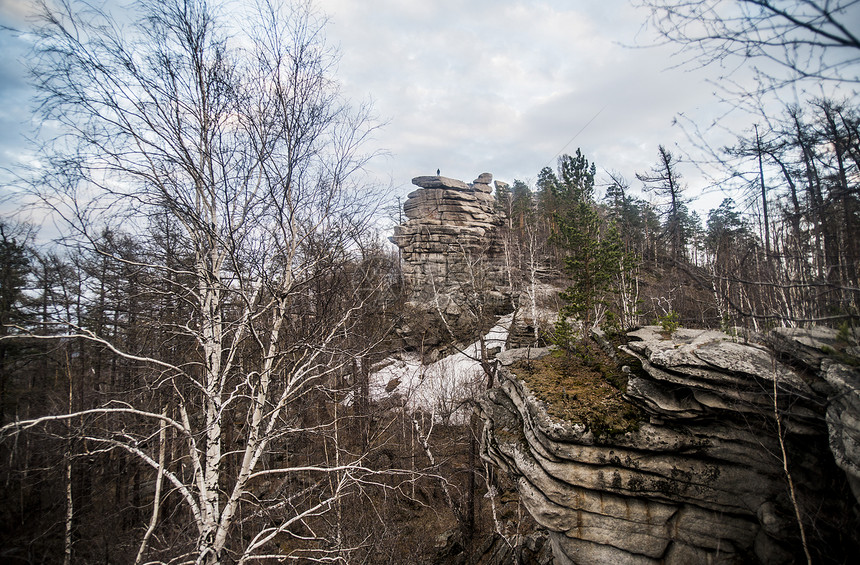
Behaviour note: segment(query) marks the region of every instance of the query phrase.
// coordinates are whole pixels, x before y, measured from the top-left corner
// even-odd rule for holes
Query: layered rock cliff
[[[770,335],[770,347],[740,342],[722,332],[680,329],[669,337],[653,326],[633,332],[626,348],[626,383],[616,383],[618,399],[595,400],[567,391],[551,399],[535,392],[543,385],[535,380],[537,357],[553,355],[546,350],[513,350],[500,354],[499,384],[479,403],[485,425],[482,444],[483,457],[515,476],[521,498],[537,522],[549,530],[556,564],[586,564],[789,563],[806,561],[796,515],[805,525],[806,545],[816,562],[847,562],[858,548],[858,502],[848,488],[849,482],[857,495],[860,434],[860,398],[856,352],[839,341],[834,330],[779,330]],[[617,424],[599,427],[594,420],[557,417],[567,411],[575,414],[584,401],[603,406],[603,419]]]
[[[470,184],[443,176],[421,176],[411,180],[419,189],[409,194],[403,208],[407,221],[395,228],[392,240],[401,250],[402,270],[408,293],[408,306],[418,310],[413,321],[434,320],[436,326],[422,332],[412,327],[404,328],[404,334],[431,346],[448,340],[466,338],[476,328],[475,317],[505,311],[506,276],[501,245],[496,233],[501,221],[495,210],[491,174],[483,173]],[[482,304],[476,304],[474,297],[480,297]],[[477,308],[488,311],[476,312]]]

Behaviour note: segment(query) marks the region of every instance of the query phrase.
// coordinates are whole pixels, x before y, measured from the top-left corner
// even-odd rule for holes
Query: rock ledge
[[[818,345],[822,335],[778,331],[772,339],[782,345],[779,360],[763,345],[740,343],[723,332],[681,329],[668,338],[655,326],[632,332],[626,349],[642,366],[629,371],[626,398],[648,414],[637,430],[619,435],[596,437],[582,425],[556,421],[510,366],[521,351],[508,351],[500,369],[499,385],[480,401],[480,412],[484,422],[482,457],[515,476],[522,501],[539,524],[549,530],[556,564],[792,563],[802,550],[785,479],[774,419],[774,389],[791,470],[805,519],[814,555],[851,555],[860,548],[857,500],[844,494],[858,487],[860,396],[857,369],[827,358]],[[531,358],[549,352],[532,349]]]

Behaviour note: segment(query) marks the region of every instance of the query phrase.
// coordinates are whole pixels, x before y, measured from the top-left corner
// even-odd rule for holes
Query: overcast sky
[[[461,0],[418,1],[376,0],[366,2],[323,0],[320,5],[330,14],[329,38],[342,49],[339,74],[347,91],[355,98],[372,97],[379,115],[391,121],[377,137],[381,145],[391,151],[391,159],[374,164],[378,174],[389,176],[394,188],[408,191],[411,177],[441,169],[443,174],[469,182],[482,172],[492,172],[497,180],[535,179],[539,170],[548,164],[554,166],[559,152],[573,153],[579,146],[598,167],[622,172],[634,183],[634,171],[645,171],[656,160],[657,144],[673,145],[684,133],[671,125],[677,112],[697,113],[714,103],[705,73],[671,69],[670,48],[637,49],[629,46],[653,43],[640,29],[645,16],[624,0],[583,1]]]
[[[491,172],[498,181],[535,180],[542,166],[555,166],[559,153],[573,153],[578,146],[599,169],[620,172],[638,190],[635,172],[645,172],[656,163],[658,143],[681,155],[691,145],[683,128],[673,124],[680,115],[695,121],[718,147],[732,140],[708,131],[712,121],[726,112],[714,95],[716,70],[678,69],[672,46],[637,48],[654,44],[655,38],[641,26],[647,15],[631,6],[629,0],[317,0],[318,7],[329,16],[327,40],[342,51],[337,74],[347,96],[358,101],[372,99],[377,115],[388,123],[375,136],[374,145],[390,154],[373,162],[369,169],[375,181],[390,188],[389,195],[403,197],[412,190],[411,177],[442,171],[443,175],[470,182],[481,172]],[[23,134],[29,130],[30,105],[23,69],[24,40],[4,31],[0,35],[0,166],[11,167],[28,156]],[[20,26],[30,0],[0,0],[0,23]],[[680,163],[693,197],[703,192],[706,182],[690,163]],[[717,205],[723,196],[717,193],[701,199],[696,208],[706,209]],[[731,113],[725,120],[737,120],[736,128],[745,128],[744,117]]]

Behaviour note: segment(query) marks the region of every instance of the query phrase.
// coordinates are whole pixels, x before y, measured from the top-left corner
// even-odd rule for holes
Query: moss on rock
[[[511,368],[513,373],[524,382],[531,392],[546,405],[547,413],[553,417],[573,423],[581,423],[597,437],[605,435],[609,436],[638,430],[640,423],[645,417],[641,410],[625,398],[626,378],[621,369],[606,353],[596,347],[588,347],[575,354],[556,351],[538,360],[516,362]]]

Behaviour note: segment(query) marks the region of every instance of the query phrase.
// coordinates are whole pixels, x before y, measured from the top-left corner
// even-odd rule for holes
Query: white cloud
[[[485,170],[505,180],[533,178],[569,142],[565,153],[580,147],[601,167],[621,171],[632,180],[635,172],[647,169],[655,159],[657,145],[681,142],[684,133],[671,125],[674,114],[710,103],[710,86],[704,82],[704,74],[669,69],[669,49],[630,49],[643,17],[623,1],[590,3],[516,1],[440,2],[395,2],[380,0],[358,3],[341,0],[321,1],[321,6],[332,18],[328,37],[340,44],[343,54],[339,72],[349,96],[360,98],[373,95],[378,113],[392,120],[378,139],[395,157],[376,165],[384,179],[391,178],[402,194],[411,190],[410,178],[440,168],[448,175],[469,181]],[[593,118],[593,122],[571,143],[571,138]]]
[[[0,0],[0,18],[6,25],[22,25],[27,19],[33,15],[34,9],[34,2],[31,0]]]
[[[636,187],[635,172],[646,171],[656,160],[657,145],[689,147],[684,131],[671,123],[680,112],[706,126],[719,114],[708,78],[714,71],[688,72],[672,68],[671,47],[641,49],[626,47],[635,43],[646,14],[631,7],[627,0],[580,1],[542,0],[317,0],[319,8],[331,18],[325,36],[342,51],[337,73],[346,95],[357,101],[373,98],[377,114],[390,123],[375,135],[376,143],[392,155],[375,161],[370,171],[382,185],[393,185],[392,197],[412,191],[411,177],[442,170],[445,175],[470,181],[486,170],[502,180],[531,179],[561,151],[572,153],[579,147],[602,169],[620,171]],[[18,139],[14,124],[3,123],[5,130],[0,136],[0,154]],[[27,3],[14,0],[0,0],[0,15],[15,16]],[[12,85],[24,72],[0,63],[1,84]],[[20,103],[21,90],[0,90],[4,109]],[[704,183],[692,167],[684,166],[689,184],[697,190]]]

